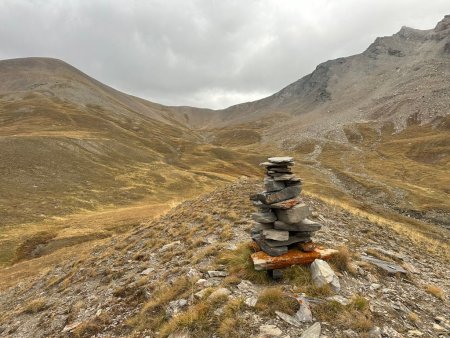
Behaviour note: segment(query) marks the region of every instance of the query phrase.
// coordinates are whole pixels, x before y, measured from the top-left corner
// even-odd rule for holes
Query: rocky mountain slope
[[[230,185],[181,204],[159,219],[142,224],[129,233],[98,242],[93,248],[69,257],[53,268],[44,268],[31,278],[23,279],[18,285],[1,292],[0,301],[0,334],[6,337],[23,337],[32,332],[34,337],[108,337],[112,336],[149,337],[164,337],[179,332],[190,333],[190,337],[255,337],[270,331],[272,336],[297,337],[316,320],[322,323],[322,337],[445,337],[450,333],[448,292],[450,284],[447,253],[440,250],[428,252],[409,239],[386,226],[354,215],[338,207],[331,207],[313,198],[304,198],[305,202],[312,207],[318,220],[326,226],[317,233],[317,241],[329,247],[340,248],[339,258],[332,263],[339,276],[341,287],[338,298],[327,288],[313,288],[307,268],[289,268],[283,281],[274,282],[267,279],[264,272],[254,272],[250,262],[251,247],[247,246],[252,225],[250,215],[253,209],[248,196],[262,188],[253,180],[243,178]],[[273,311],[291,313],[299,308],[296,298],[305,297],[314,317],[304,322],[288,323]],[[363,259],[366,254],[406,268],[406,274],[390,275]],[[28,269],[28,261],[4,270],[0,282],[13,284],[14,276]],[[31,264],[39,267],[40,257]]]
[[[448,280],[450,199],[450,113],[450,16],[446,16],[434,29],[422,31],[404,27],[394,36],[379,38],[362,54],[325,62],[312,73],[267,98],[217,111],[187,107],[166,107],[121,93],[95,80],[60,60],[33,58],[0,61],[0,266],[4,266],[0,272],[0,336],[161,336],[184,329],[196,336],[255,336],[264,332],[291,337],[300,335],[311,323],[287,324],[267,306],[273,302],[280,312],[295,313],[299,300],[307,299],[315,321],[321,321],[323,335],[330,337],[446,337],[449,333]],[[295,156],[297,173],[304,181],[305,201],[311,204],[326,227],[318,235],[324,245],[341,249],[339,259],[333,262],[343,285],[339,298],[330,299],[330,290],[312,288],[308,269],[292,268],[280,284],[271,282],[248,266],[250,215],[249,195],[261,188],[252,179],[242,179],[230,185],[237,177],[262,175],[256,165],[271,154]],[[403,267],[408,273],[391,276],[364,261],[366,253]]]

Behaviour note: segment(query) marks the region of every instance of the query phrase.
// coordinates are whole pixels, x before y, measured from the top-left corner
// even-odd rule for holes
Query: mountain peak
[[[443,19],[437,23],[436,27],[434,29],[435,32],[440,32],[446,30],[450,28],[450,15],[445,15]]]

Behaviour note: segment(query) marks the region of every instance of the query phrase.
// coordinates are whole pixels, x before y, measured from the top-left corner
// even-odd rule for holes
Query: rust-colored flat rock
[[[274,257],[269,255],[262,251],[257,252],[252,254],[251,257],[253,261],[255,270],[267,270],[280,269],[288,267],[294,265],[306,265],[312,263],[316,259],[323,259],[325,260],[330,258],[337,253],[337,250],[320,248],[316,248],[312,251],[308,252],[304,252],[298,249],[291,249],[286,253],[282,255]]]

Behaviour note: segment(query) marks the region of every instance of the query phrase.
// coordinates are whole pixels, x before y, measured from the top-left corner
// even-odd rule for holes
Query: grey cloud
[[[309,1],[283,0],[216,1],[212,0],[172,1],[153,0],[147,1],[36,0],[2,0],[0,4],[0,58],[35,56],[48,56],[62,59],[101,81],[123,91],[160,103],[174,105],[188,105],[219,108],[269,95],[313,70],[318,63],[334,58],[362,52],[377,36],[394,34],[403,25],[425,29],[431,28],[449,11],[448,0],[400,0],[396,1],[326,0]]]

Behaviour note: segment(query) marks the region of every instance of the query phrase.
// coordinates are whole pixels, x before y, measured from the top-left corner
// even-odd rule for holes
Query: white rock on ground
[[[260,334],[264,337],[278,337],[282,335],[282,332],[277,326],[273,325],[261,325],[259,329],[260,329]]]
[[[222,297],[226,297],[230,295],[231,293],[231,291],[226,288],[218,288],[218,289],[211,293],[208,299],[214,299]]]
[[[304,331],[300,337],[301,338],[320,338],[321,330],[321,324],[318,322],[314,323],[314,324]]]
[[[340,292],[340,285],[338,277],[336,275],[327,262],[319,259],[316,259],[311,265],[312,280],[315,285],[319,287],[329,284],[334,292]]]

